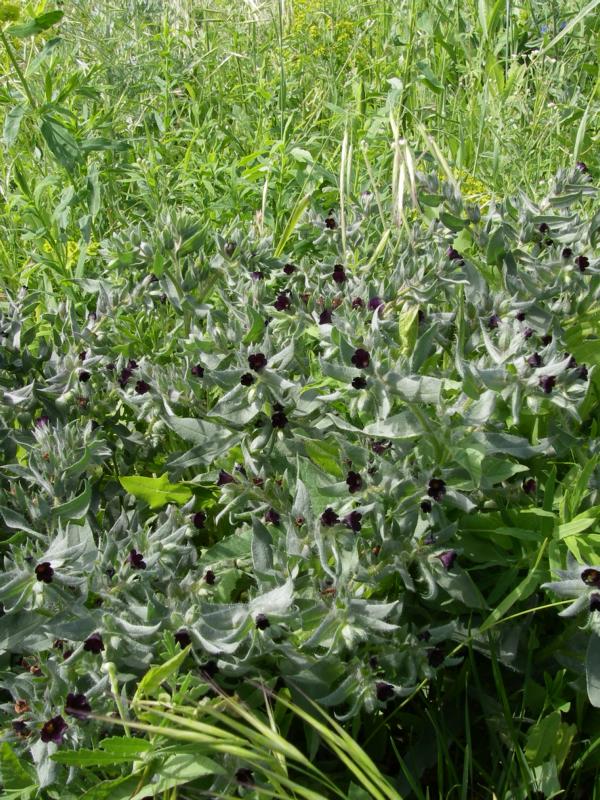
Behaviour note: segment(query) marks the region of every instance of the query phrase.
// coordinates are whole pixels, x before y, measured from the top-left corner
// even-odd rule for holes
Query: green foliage
[[[593,571],[600,562],[599,267],[597,3],[530,4],[296,0],[243,3],[129,0],[121,5],[67,1],[53,5],[0,3],[2,149],[0,197],[0,519],[0,778],[3,796],[127,800],[155,797],[469,797],[492,792],[501,800],[593,794],[598,766],[598,586]],[[260,352],[268,363],[258,368],[248,358]],[[116,713],[125,735],[113,736]]]

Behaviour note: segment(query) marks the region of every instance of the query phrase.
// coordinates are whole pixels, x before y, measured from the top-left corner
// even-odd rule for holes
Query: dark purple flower
[[[241,385],[248,386],[252,385],[253,384],[255,379],[254,378],[251,373],[245,373],[241,376],[240,381]]]
[[[142,379],[136,382],[135,388],[135,392],[140,395],[147,393],[150,389],[150,385]]]
[[[569,353],[565,353],[563,358],[569,358],[569,361],[567,365],[567,369],[573,369],[577,367],[578,365],[576,360],[574,356],[570,355]]]
[[[243,785],[248,786],[252,786],[253,780],[252,771],[248,768],[240,768],[236,771],[235,775],[237,782]]]
[[[276,300],[273,304],[277,311],[281,311],[288,310],[291,306],[291,302],[289,297],[287,293],[283,292],[278,295]]]
[[[25,722],[21,720],[16,720],[12,722],[13,732],[20,738],[27,738],[30,734],[29,728]]]
[[[382,681],[380,681],[375,684],[376,692],[377,699],[381,702],[386,702],[393,697],[395,693],[393,685]]]
[[[267,366],[267,359],[263,353],[258,353],[254,354],[250,354],[248,357],[248,362],[249,366],[252,370],[257,372]]]
[[[592,568],[586,568],[581,574],[581,579],[586,585],[600,587],[600,571],[596,569]]]
[[[358,376],[353,378],[351,384],[353,388],[359,390],[367,388],[367,379],[363,376]]]
[[[90,380],[91,374],[89,371],[85,370],[81,370],[78,375],[78,378],[80,382],[86,382]]]
[[[332,275],[333,280],[338,284],[343,284],[347,279],[346,274],[342,265],[336,264],[334,267]]]
[[[432,504],[430,500],[423,500],[420,504],[420,508],[423,513],[430,513],[432,510]]]
[[[534,331],[531,327],[527,327],[523,330],[523,337],[526,339],[530,338],[533,335]]]
[[[588,370],[586,366],[585,365],[581,365],[577,370],[576,372],[577,378],[581,380],[586,381],[588,380]]]
[[[271,416],[271,423],[274,428],[284,429],[287,424],[288,420],[283,410],[276,410]]]
[[[364,301],[359,297],[352,299],[352,303],[351,305],[353,309],[362,308],[364,307]]]
[[[62,716],[58,715],[45,723],[42,728],[40,737],[43,743],[53,742],[57,744],[62,744],[64,734],[68,728],[68,726]]]
[[[553,338],[551,334],[545,334],[545,335],[541,337],[541,343],[545,346],[546,346],[552,342],[552,338]]]
[[[368,310],[375,311],[384,305],[383,301],[379,296],[375,296],[370,298],[368,302]]]
[[[217,485],[221,486],[229,484],[235,482],[235,478],[227,472],[221,469],[218,476]]]
[[[439,502],[443,497],[446,493],[446,482],[439,478],[432,478],[428,484],[428,496]]]
[[[98,654],[105,649],[102,637],[99,633],[94,633],[87,638],[84,642],[83,647],[84,651],[90,652],[97,655]]]
[[[194,526],[198,529],[202,529],[205,527],[205,523],[207,519],[207,516],[205,512],[200,510],[193,515],[192,519]]]
[[[191,367],[191,374],[195,377],[203,378],[204,374],[204,368],[199,364],[198,364]]]
[[[581,161],[577,161],[575,165],[575,168],[579,171],[585,174],[585,173],[589,173],[589,169],[585,163]]]
[[[216,662],[212,659],[205,663],[207,664],[200,665],[200,669],[204,674],[210,678],[213,678],[215,674],[219,673],[219,669]]]
[[[536,352],[527,358],[527,362],[530,367],[534,368],[538,368],[542,366],[543,360],[539,354]]]
[[[427,650],[427,658],[428,662],[432,667],[436,668],[440,666],[443,662],[445,658],[444,652],[441,647],[437,646]]]
[[[174,639],[179,645],[181,649],[184,649],[191,644],[191,638],[189,632],[185,629],[179,629],[174,635]]]
[[[50,562],[42,562],[35,567],[35,574],[38,581],[46,583],[51,583],[53,578],[54,572],[53,568],[51,566]]]
[[[236,248],[236,243],[232,241],[228,241],[230,242],[225,243],[224,248],[225,255],[228,257],[232,256]]]
[[[577,265],[580,272],[583,273],[589,265],[589,260],[586,256],[580,255],[575,260],[575,264]]]
[[[283,272],[287,275],[292,275],[296,270],[297,269],[295,265],[291,263],[286,263],[283,268]]]
[[[463,259],[462,255],[453,247],[449,246],[446,252],[447,258],[452,261],[462,261]]]
[[[589,612],[595,612],[600,611],[600,593],[595,592],[590,595],[589,602]]]
[[[452,567],[457,557],[457,552],[454,550],[447,550],[437,556],[441,561],[443,565],[446,570],[450,570]]]
[[[383,455],[391,446],[391,442],[385,440],[380,442],[374,442],[371,444],[371,448],[375,453],[379,455]]]
[[[133,569],[140,570],[146,569],[146,564],[144,560],[143,554],[139,553],[135,549],[131,549],[128,557],[127,561]]]
[[[544,376],[539,379],[539,385],[546,394],[551,394],[552,390],[556,383],[556,376]]]
[[[425,630],[417,634],[417,638],[419,641],[423,641],[428,642],[431,638],[431,634],[429,630]]]
[[[352,364],[359,369],[363,369],[368,367],[370,363],[370,354],[366,350],[362,348],[357,348],[351,358]]]
[[[332,323],[332,313],[331,309],[324,309],[321,313],[319,317],[319,324],[323,325]]]
[[[337,228],[337,224],[333,216],[327,216],[325,220],[325,227],[330,230]]]
[[[544,222],[540,224],[538,228],[539,232],[543,234],[547,234],[550,230],[550,229],[547,223]]]
[[[569,247],[564,247],[561,254],[563,259],[570,259],[573,253],[572,249]]]
[[[501,321],[499,316],[495,314],[494,314],[489,318],[488,323],[488,328],[491,329],[496,329]]]
[[[63,652],[63,660],[66,660],[72,656],[74,651],[72,649],[68,649]]]
[[[256,270],[258,271],[252,271],[250,272],[250,276],[252,280],[257,281],[264,279],[264,273],[261,271]]]
[[[129,359],[127,364],[127,368],[132,371],[138,368],[138,364],[136,360],[134,359]]]
[[[342,520],[348,528],[357,533],[361,531],[362,525],[362,514],[357,511],[353,511],[346,516]]]
[[[522,488],[525,493],[533,495],[537,492],[537,483],[534,478],[530,477],[523,480]]]
[[[37,428],[42,428],[50,424],[50,420],[48,416],[44,415],[40,415],[34,422],[34,426]]]
[[[516,319],[521,322],[523,322],[525,319],[525,313],[522,311],[521,311],[516,314]]]
[[[255,619],[255,624],[256,628],[260,630],[264,630],[270,627],[270,623],[266,615],[262,613],[258,613]]]
[[[265,514],[265,522],[275,525],[279,525],[280,521],[280,515],[277,511],[270,507]]]
[[[347,475],[346,481],[350,493],[355,493],[361,490],[363,485],[362,478],[359,473],[353,471],[349,471]]]
[[[339,523],[339,518],[336,512],[332,508],[328,507],[322,514],[320,518],[321,524],[328,527],[331,527]]]
[[[216,576],[214,572],[212,570],[208,569],[204,574],[204,578],[205,582],[209,585],[213,585],[215,582]]]
[[[121,386],[121,388],[125,388],[129,380],[132,375],[132,370],[128,368],[123,368],[119,376],[118,381]]]
[[[68,715],[73,716],[79,719],[85,719],[91,712],[91,707],[85,695],[80,693],[80,694],[69,693],[67,696],[65,706],[65,711]]]
[[[87,351],[83,350],[85,351],[81,351],[78,355],[79,360],[83,362],[84,361],[86,360],[87,356]]]
[[[115,370],[115,365],[113,362],[109,362],[105,367],[107,371],[111,371],[111,372]]]

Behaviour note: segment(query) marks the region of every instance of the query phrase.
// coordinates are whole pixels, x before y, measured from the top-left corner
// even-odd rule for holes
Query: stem
[[[111,689],[117,708],[121,720],[123,725],[126,737],[131,737],[130,730],[126,719],[125,712],[119,692],[119,688],[117,680],[116,667],[113,662],[106,662],[103,666],[103,671],[108,673]]]
[[[30,90],[26,79],[20,67],[13,51],[3,31],[0,31],[0,37],[10,60],[15,69],[23,88],[32,108],[37,109],[37,104]]]

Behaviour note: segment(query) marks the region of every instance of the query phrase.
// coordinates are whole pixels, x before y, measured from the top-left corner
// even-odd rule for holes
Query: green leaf
[[[184,504],[193,496],[190,488],[182,484],[169,484],[167,472],[158,478],[137,476],[123,477],[119,479],[122,486],[129,493],[146,502],[152,510],[157,510],[169,503]]]
[[[19,18],[20,14],[20,10],[18,5],[14,3],[0,3],[0,23],[4,22],[15,21]]]
[[[139,776],[124,776],[111,780],[100,781],[82,794],[79,800],[130,800],[139,785]]]
[[[338,445],[331,441],[322,439],[318,440],[303,438],[305,450],[310,459],[321,469],[325,472],[339,479],[344,478],[344,473],[340,465],[340,454]]]
[[[496,266],[499,266],[506,251],[505,235],[503,230],[501,227],[496,229],[489,239],[486,254],[486,259],[488,264]]]
[[[8,112],[5,117],[3,131],[3,136],[5,144],[9,146],[13,144],[18,134],[23,117],[27,109],[27,105],[25,103],[21,103],[14,106]]]
[[[586,680],[588,697],[593,707],[600,708],[600,637],[594,633],[590,637],[586,654]]]
[[[274,255],[278,258],[283,252],[288,241],[292,235],[295,228],[300,218],[306,209],[310,201],[310,193],[298,201],[283,232],[275,250]]]
[[[273,541],[269,530],[257,519],[253,517],[252,524],[252,553],[254,568],[256,572],[261,573],[267,572],[273,568],[273,557],[272,553]]]
[[[121,763],[124,763],[139,759],[137,754],[120,756],[114,753],[100,750],[92,750],[80,749],[75,751],[61,751],[56,753],[51,756],[52,760],[63,765],[75,767],[93,767],[100,766],[107,767]]]
[[[558,525],[558,537],[561,539],[570,536],[574,536],[586,530],[598,521],[594,517],[585,517],[577,518],[568,523]]]
[[[152,749],[152,744],[145,739],[137,738],[115,736],[104,739],[99,742],[99,747],[107,752],[114,753],[119,756],[130,756],[139,755]]]
[[[64,12],[60,10],[54,10],[33,18],[27,22],[9,27],[5,32],[17,38],[27,38],[42,32],[48,29],[60,21],[64,17]]]
[[[40,130],[50,150],[60,164],[71,173],[76,164],[81,158],[81,152],[77,141],[67,128],[54,118],[47,116],[41,122]]]
[[[415,305],[402,312],[399,317],[399,337],[402,352],[406,355],[410,354],[414,348],[418,337],[418,321],[419,307]]]
[[[138,684],[133,700],[134,703],[145,695],[150,696],[159,689],[162,683],[166,681],[178,672],[181,665],[185,660],[190,652],[191,646],[188,646],[164,663],[150,668],[142,678]]]
[[[35,784],[36,780],[33,772],[28,769],[27,762],[18,757],[7,742],[0,743],[0,783],[4,789],[13,789],[11,790],[25,789]]]
[[[53,508],[52,513],[54,520],[66,520],[81,519],[87,514],[91,500],[92,492],[90,483],[86,483],[86,487],[82,493],[69,501]]]
[[[217,762],[197,752],[181,753],[168,757],[160,767],[158,782],[149,784],[133,796],[130,800],[142,800],[148,796],[150,791],[156,797],[173,788],[205,776],[215,774],[222,775],[226,772]]]
[[[439,212],[439,220],[448,228],[453,231],[459,231],[469,226],[470,220],[457,217],[447,212]]]
[[[527,599],[537,588],[541,580],[541,576],[538,572],[538,568],[544,553],[547,545],[547,540],[542,545],[539,551],[534,565],[532,569],[519,585],[502,600],[490,614],[482,624],[479,631],[482,632],[496,624],[510,609],[516,602]]]
[[[313,163],[313,158],[309,151],[303,148],[295,147],[289,152],[295,160],[301,163]]]
[[[31,528],[26,519],[19,514],[19,513],[8,507],[0,506],[0,514],[2,517],[6,526],[10,528],[26,532],[38,539],[43,539],[45,538],[43,534]]]

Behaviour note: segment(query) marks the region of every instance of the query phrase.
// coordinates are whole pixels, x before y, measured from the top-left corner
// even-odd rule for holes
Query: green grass
[[[598,135],[598,69],[595,51],[598,23],[593,10],[552,47],[548,47],[561,22],[575,19],[577,6],[503,3],[436,4],[302,0],[254,4],[129,2],[125,4],[83,2],[63,5],[62,43],[36,66],[35,55],[44,40],[13,40],[12,48],[27,80],[24,85],[4,54],[5,83],[0,99],[6,114],[29,93],[37,108],[27,108],[16,139],[0,154],[4,187],[0,221],[8,233],[0,252],[5,280],[56,278],[93,271],[93,255],[73,257],[117,230],[160,217],[169,209],[192,214],[207,227],[223,229],[240,219],[258,219],[281,235],[299,199],[308,193],[322,206],[336,203],[341,149],[346,131],[351,149],[346,190],[351,195],[374,185],[384,195],[392,189],[393,136],[389,116],[411,149],[419,169],[431,163],[433,142],[469,192],[490,196],[522,190],[531,194],[559,168],[578,157],[594,164],[593,144]],[[67,176],[57,165],[39,131],[39,118],[50,108],[52,115],[74,136],[71,171]]]

